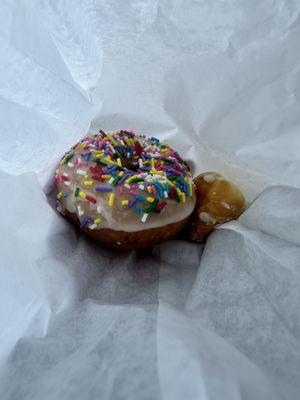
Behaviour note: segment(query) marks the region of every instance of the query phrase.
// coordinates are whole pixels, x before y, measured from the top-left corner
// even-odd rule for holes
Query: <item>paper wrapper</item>
[[[0,45],[0,170],[1,189],[0,338],[0,391],[2,400],[79,399],[198,400],[275,399],[297,400],[300,392],[300,260],[300,106],[300,5],[298,1],[234,1],[152,1],[8,1],[1,2]],[[220,227],[209,238],[205,246],[172,239],[150,250],[120,254],[103,248],[75,231],[55,210],[52,194],[53,172],[60,156],[89,130],[96,129],[131,129],[164,139],[192,164],[195,173],[216,170],[237,183],[246,195],[249,207],[239,220]]]

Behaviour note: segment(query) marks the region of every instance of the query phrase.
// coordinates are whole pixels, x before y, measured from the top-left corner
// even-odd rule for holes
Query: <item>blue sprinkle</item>
[[[134,209],[137,215],[140,215],[142,211],[142,207],[138,205],[137,206],[136,205]]]
[[[159,197],[162,198],[163,196],[163,190],[161,184],[159,182],[155,182],[154,185],[156,187],[158,191]]]
[[[92,223],[93,221],[94,220],[90,217],[87,217],[85,220],[84,219],[80,225],[81,228],[83,228]]]
[[[136,195],[135,199],[136,197],[136,201],[137,200],[144,203],[146,201],[144,197],[139,195]]]
[[[89,161],[92,155],[92,153],[90,152],[85,156],[85,160],[88,161]]]
[[[131,200],[127,206],[127,208],[130,208],[135,205],[137,201],[135,197],[133,200]]]

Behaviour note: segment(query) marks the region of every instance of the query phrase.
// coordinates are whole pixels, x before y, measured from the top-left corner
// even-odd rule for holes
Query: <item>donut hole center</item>
[[[130,159],[125,158],[123,159],[122,160],[122,165],[129,170],[134,172],[138,171],[139,167],[139,166],[138,162],[136,162]]]

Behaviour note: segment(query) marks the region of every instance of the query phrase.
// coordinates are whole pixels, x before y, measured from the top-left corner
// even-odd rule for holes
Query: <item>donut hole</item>
[[[122,165],[127,169],[133,172],[134,172],[138,171],[139,167],[139,166],[138,162],[133,161],[132,159],[124,158],[122,156]]]

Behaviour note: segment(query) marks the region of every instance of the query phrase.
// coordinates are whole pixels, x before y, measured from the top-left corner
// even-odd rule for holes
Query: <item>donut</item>
[[[57,210],[76,226],[85,233],[110,247],[125,250],[129,250],[148,247],[174,236],[183,226],[196,205],[195,188],[189,167],[179,154],[166,144],[153,137],[148,138],[144,135],[124,130],[105,132],[101,130],[96,134],[92,134],[85,137],[64,154],[55,173],[55,180],[57,191]]]
[[[180,236],[189,240],[199,242],[203,242],[216,226],[238,218],[245,209],[245,199],[241,191],[231,182],[216,172],[207,172],[198,176],[193,180],[196,188],[196,206],[188,221],[182,231]]]

